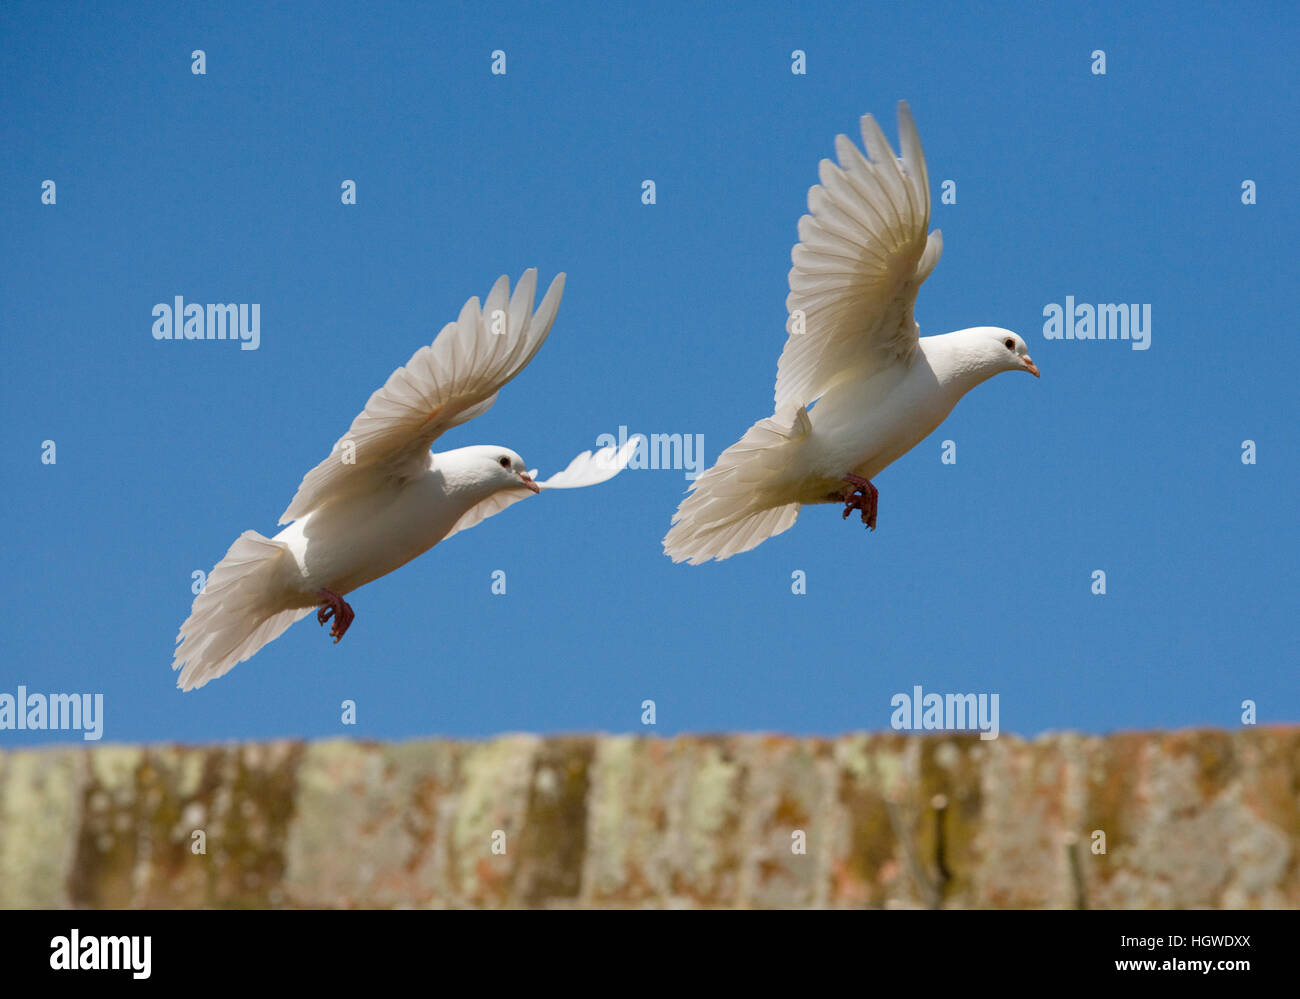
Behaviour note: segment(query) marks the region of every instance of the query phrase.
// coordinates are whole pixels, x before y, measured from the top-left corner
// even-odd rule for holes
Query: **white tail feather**
[[[194,601],[191,613],[181,626],[172,669],[182,669],[177,685],[183,690],[197,689],[253,655],[313,608],[284,608],[279,586],[281,557],[290,557],[287,546],[253,531],[244,531],[209,575],[206,584]]]
[[[694,565],[712,559],[722,560],[748,550],[794,525],[801,504],[789,501],[786,486],[793,450],[812,429],[806,411],[802,406],[794,414],[788,427],[780,415],[757,421],[740,440],[721,454],[714,466],[693,483],[692,490],[679,506],[663,544],[665,553],[675,562],[685,560]]]

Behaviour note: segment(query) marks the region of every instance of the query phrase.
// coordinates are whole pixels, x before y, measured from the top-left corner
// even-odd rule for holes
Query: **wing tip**
[[[562,294],[566,281],[567,276],[566,272],[560,271],[555,276],[548,287],[544,298],[549,297],[554,289],[557,295]]]

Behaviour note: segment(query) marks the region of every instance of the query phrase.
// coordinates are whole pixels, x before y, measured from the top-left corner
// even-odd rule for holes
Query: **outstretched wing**
[[[872,115],[861,117],[861,132],[869,161],[844,134],[835,138],[839,166],[824,158],[819,165],[820,183],[808,191],[808,214],[798,220],[799,243],[793,248],[787,302],[789,336],[779,362],[775,393],[776,411],[811,403],[842,377],[864,378],[888,365],[909,359],[916,347],[919,332],[912,313],[918,289],[937,263],[943,247],[940,231],[927,234],[930,210],[928,178],[921,144],[907,102],[899,102],[899,132],[902,157],[897,159]]]
[[[481,308],[477,296],[468,301],[455,322],[447,324],[430,345],[422,347],[377,390],[326,459],[307,473],[279,522],[285,524],[338,499],[378,487],[385,480],[403,481],[423,473],[430,466],[430,446],[443,432],[489,410],[499,390],[526,367],[551,331],[566,280],[563,272],[554,279],[535,313],[536,269],[527,270],[510,296],[508,276],[499,277]]]
[[[564,470],[543,481],[535,482],[541,490],[576,488],[599,484],[612,478],[625,468],[636,447],[637,437],[626,441],[621,450],[612,444],[596,452],[585,451],[574,458]],[[442,540],[474,526],[519,501],[533,495],[532,491],[524,487],[501,490],[467,510]],[[536,470],[531,470],[530,477],[536,479]]]

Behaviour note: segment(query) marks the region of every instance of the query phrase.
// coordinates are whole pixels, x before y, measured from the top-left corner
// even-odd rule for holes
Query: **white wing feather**
[[[564,470],[543,481],[536,482],[541,490],[576,488],[598,484],[610,480],[625,468],[636,448],[637,438],[633,437],[620,449],[611,444],[597,452],[585,451],[574,458]],[[467,510],[442,540],[474,526],[519,501],[533,495],[532,491],[523,486],[499,491]],[[536,480],[536,470],[529,473]]]
[[[896,157],[871,114],[861,117],[861,132],[869,161],[844,134],[835,139],[839,165],[823,159],[818,169],[821,183],[809,189],[807,214],[798,221],[799,243],[793,249],[787,301],[789,336],[779,362],[774,398],[778,412],[811,403],[842,377],[864,378],[890,364],[908,360],[916,347],[919,332],[912,313],[918,289],[938,261],[943,247],[939,230],[927,235],[930,207],[928,177],[920,141],[906,102],[899,102],[900,159]]]
[[[510,296],[508,278],[504,274],[494,285],[482,307],[476,296],[467,302],[456,321],[444,327],[432,344],[421,348],[377,390],[326,459],[306,474],[280,521],[282,525],[343,497],[374,489],[384,480],[405,480],[421,474],[430,466],[430,446],[443,432],[487,411],[494,402],[498,391],[525,368],[547,337],[556,316],[565,281],[563,272],[554,279],[535,313],[536,269],[526,271]],[[494,314],[500,311],[506,330],[494,333]]]
[[[624,443],[621,449],[610,444],[596,452],[584,451],[573,459],[565,469],[544,480],[537,483],[541,489],[563,489],[584,487],[601,483],[612,478],[625,468],[636,449],[638,438],[634,437]]]

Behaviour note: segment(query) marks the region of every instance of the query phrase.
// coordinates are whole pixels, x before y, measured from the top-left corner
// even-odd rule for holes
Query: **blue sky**
[[[281,736],[483,736],[501,732],[768,730],[812,734],[886,729],[897,691],[998,693],[1002,732],[1239,725],[1243,699],[1256,701],[1260,723],[1297,720],[1296,257],[1293,6],[1240,4],[1227,13],[1128,5],[757,5],[747,14],[682,3],[634,13],[608,5],[210,6],[6,4],[0,15],[0,147],[5,531],[0,691],[102,692],[106,741],[204,741]],[[272,534],[290,496],[388,374],[503,273],[569,274],[552,338],[490,413],[439,442],[508,444],[545,475],[623,424],[633,432],[703,434],[709,463],[770,408],[796,222],[835,136],[872,111],[895,142],[897,99],[910,101],[925,148],[945,254],[916,306],[923,334],[996,324],[1024,334],[1043,378],[998,377],[972,392],[937,433],[880,475],[880,530],[870,535],[831,506],[807,508],[793,530],[721,565],[671,565],[659,544],[686,484],[681,470],[630,471],[602,487],[529,499],[351,595],[357,623],[337,647],[310,618],[208,687],[182,696],[169,665],[195,570],[209,570],[243,529]],[[151,309],[174,298],[261,304],[261,346],[153,340]],[[1066,300],[1151,304],[1152,344],[1044,340],[1043,309]],[[77,739],[77,733],[1,731],[0,747]],[[339,204],[342,180],[357,181],[357,205]],[[940,463],[941,440],[957,441],[957,464]],[[645,698],[658,706],[654,730],[639,721]],[[207,75],[191,74],[191,50],[205,50]],[[792,50],[807,52],[807,75],[791,73]],[[341,724],[342,700],[357,702],[356,725]],[[506,75],[489,73],[494,49],[506,51]],[[57,204],[41,204],[43,180],[57,182]],[[940,183],[951,179],[958,203],[939,204]],[[489,591],[495,569],[507,572],[507,594]],[[1245,179],[1257,183],[1257,205],[1241,204]],[[657,204],[641,204],[644,179],[655,180]],[[1091,73],[1093,50],[1106,51],[1106,75]],[[57,464],[41,463],[44,440],[56,441]],[[1107,573],[1106,595],[1091,593],[1095,569]]]

